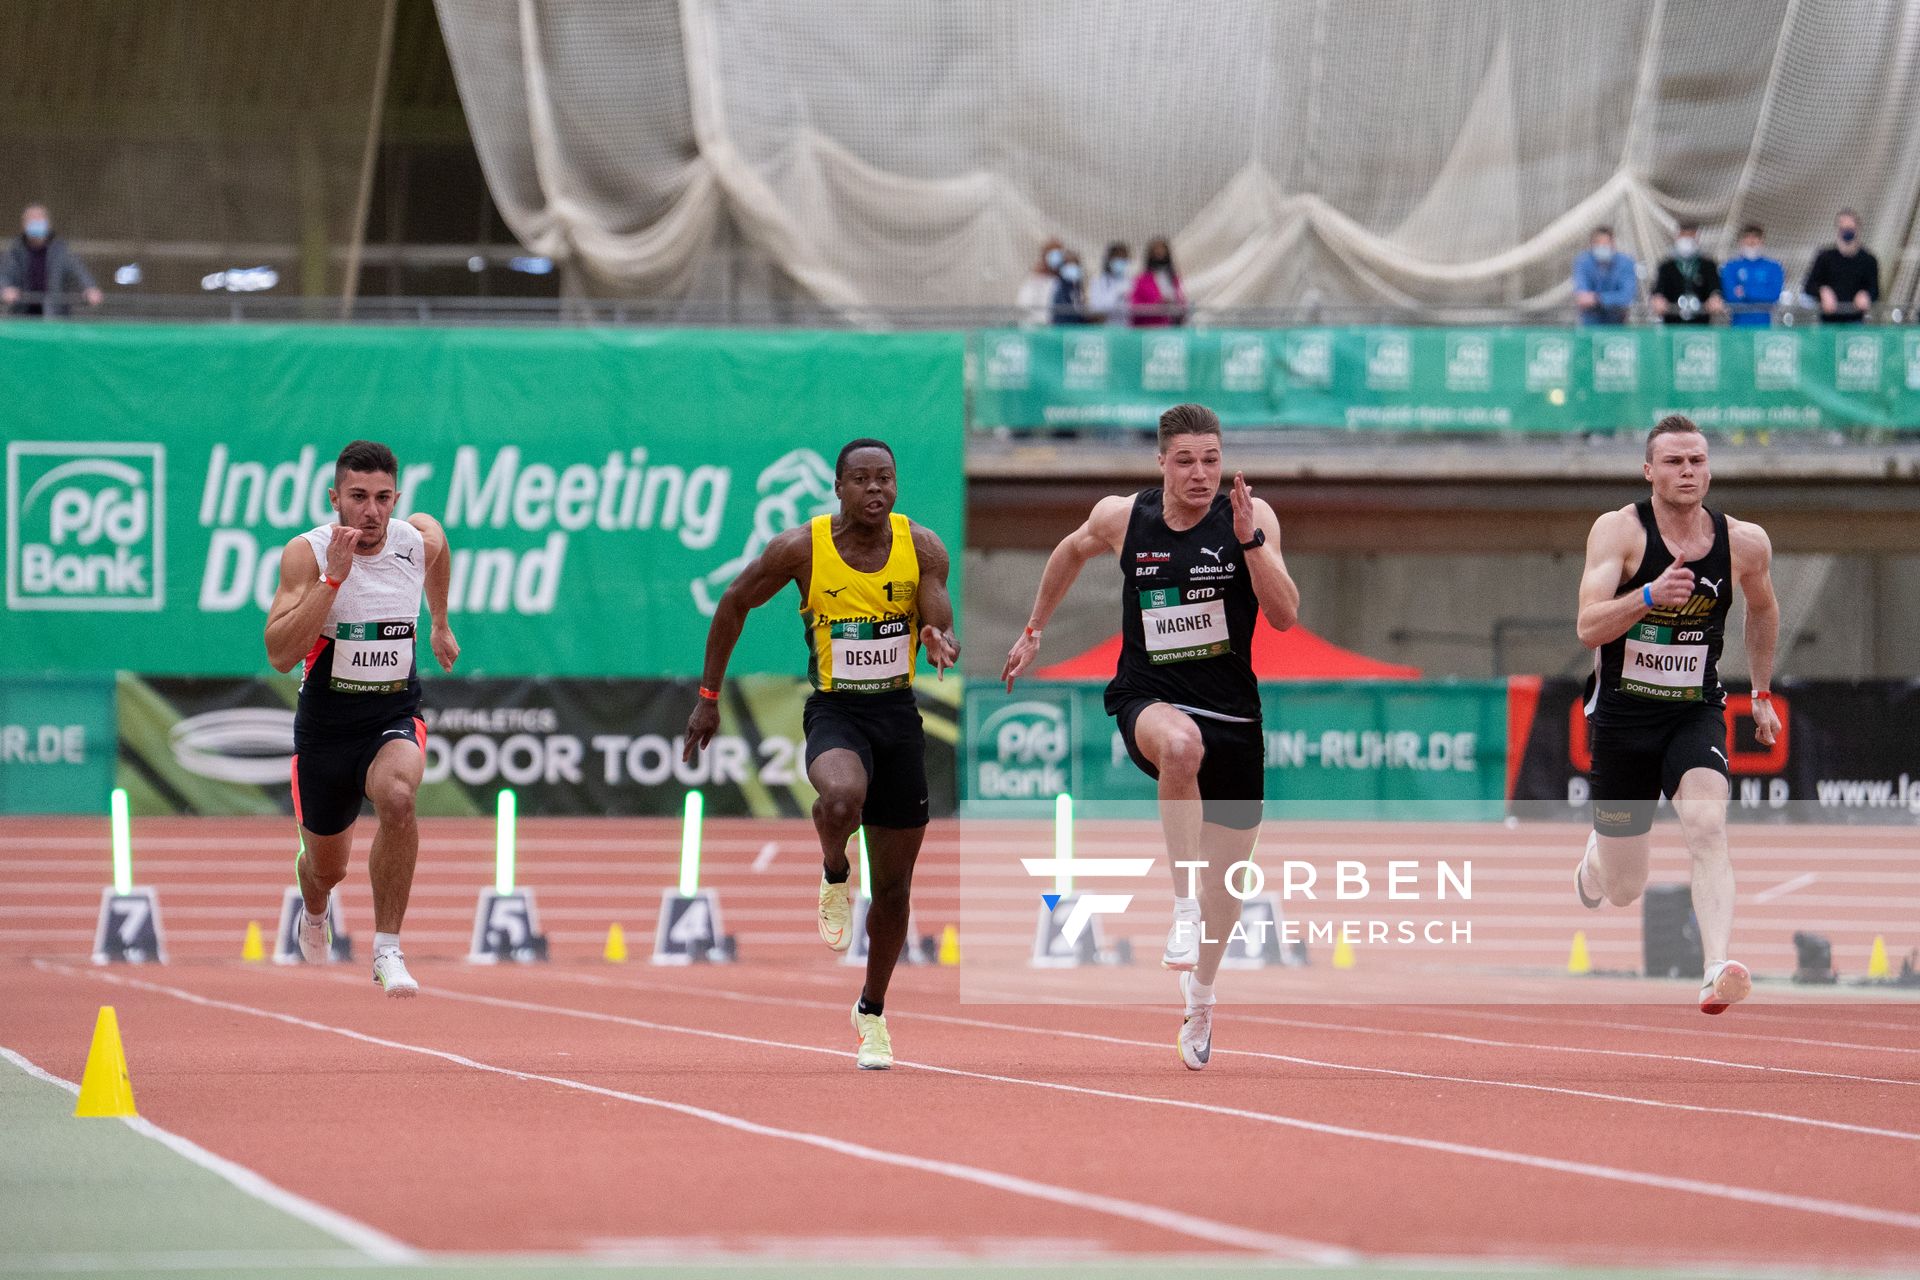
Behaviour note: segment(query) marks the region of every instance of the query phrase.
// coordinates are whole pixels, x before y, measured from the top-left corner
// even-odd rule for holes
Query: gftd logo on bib
[[[157,611],[164,605],[164,447],[156,444],[46,442],[23,441],[7,446],[7,592],[9,608],[69,611]]]

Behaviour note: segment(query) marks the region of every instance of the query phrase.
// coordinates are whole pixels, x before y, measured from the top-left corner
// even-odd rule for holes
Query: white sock
[[[1215,1003],[1213,984],[1203,984],[1195,980],[1189,980],[1187,987],[1187,1009],[1193,1011]]]
[[[303,911],[306,921],[310,925],[316,925],[324,923],[327,917],[325,912],[318,914],[306,910],[303,902]]]
[[[388,933],[376,932],[374,939],[374,954],[377,956],[386,951],[398,952],[400,948],[400,937],[398,933]]]
[[[1174,896],[1174,914],[1176,918],[1198,919],[1201,914],[1198,898]]]

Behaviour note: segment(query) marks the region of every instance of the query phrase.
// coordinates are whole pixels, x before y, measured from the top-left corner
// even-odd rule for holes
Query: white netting
[[[652,0],[437,0],[478,151],[508,222],[534,251],[579,261],[600,281],[637,292],[684,294],[731,229],[820,301],[849,304],[1008,304],[1043,237],[1057,233],[1084,252],[1169,232],[1194,300],[1220,306],[1374,303],[1552,305],[1566,300],[1569,263],[1594,223],[1609,222],[1644,263],[1663,254],[1675,217],[1763,222],[1795,282],[1843,203],[1859,208],[1891,301],[1912,298],[1916,273],[1903,254],[1920,192],[1920,8],[1898,0],[1744,0],[1738,6],[1661,0],[1371,0],[1217,0],[1204,6],[1152,0],[901,5],[892,0]],[[1708,240],[1724,253],[1731,229]]]

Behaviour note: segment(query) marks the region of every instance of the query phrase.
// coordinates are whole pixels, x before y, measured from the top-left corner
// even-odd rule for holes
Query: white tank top
[[[415,526],[398,518],[388,521],[386,541],[379,552],[371,556],[355,555],[351,571],[333,597],[324,634],[332,634],[337,624],[418,619],[424,588],[425,549],[423,536]],[[333,525],[323,525],[303,534],[325,574]]]
[[[422,601],[426,553],[422,534],[405,520],[391,519],[383,546],[375,555],[355,555],[352,570],[336,591],[316,645],[306,658],[301,689],[301,716],[318,721],[356,723],[390,714],[417,699],[414,631]],[[324,574],[333,526],[325,524],[304,534]]]

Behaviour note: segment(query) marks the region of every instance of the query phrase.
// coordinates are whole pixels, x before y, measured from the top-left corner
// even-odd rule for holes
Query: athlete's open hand
[[[460,653],[460,646],[449,624],[443,621],[434,621],[431,628],[430,645],[433,655],[445,672],[451,673]]]
[[[717,701],[701,696],[687,722],[683,752],[683,762],[691,765],[697,762],[700,751],[707,747],[719,727],[720,718]]]
[[[362,532],[357,528],[336,524],[330,528],[330,536],[324,568],[326,575],[337,581],[344,581],[353,567],[355,551],[360,543]]]
[[[1694,589],[1695,575],[1680,562],[1675,560],[1651,585],[1651,593],[1655,607],[1669,609],[1678,608],[1691,599]]]
[[[1752,701],[1751,715],[1755,728],[1756,739],[1761,745],[1770,747],[1775,744],[1780,728],[1780,721],[1771,701],[1756,699]]]
[[[939,679],[943,680],[945,671],[956,664],[959,652],[959,645],[951,632],[938,630],[930,624],[921,627],[920,639],[929,661],[935,668]]]
[[[1007,692],[1011,693],[1015,679],[1027,669],[1036,657],[1040,647],[1040,634],[1027,626],[1012,647],[1003,670],[1003,679]]]
[[[1239,543],[1244,544],[1252,540],[1257,527],[1255,520],[1252,493],[1241,472],[1236,472],[1230,493],[1235,537]]]

